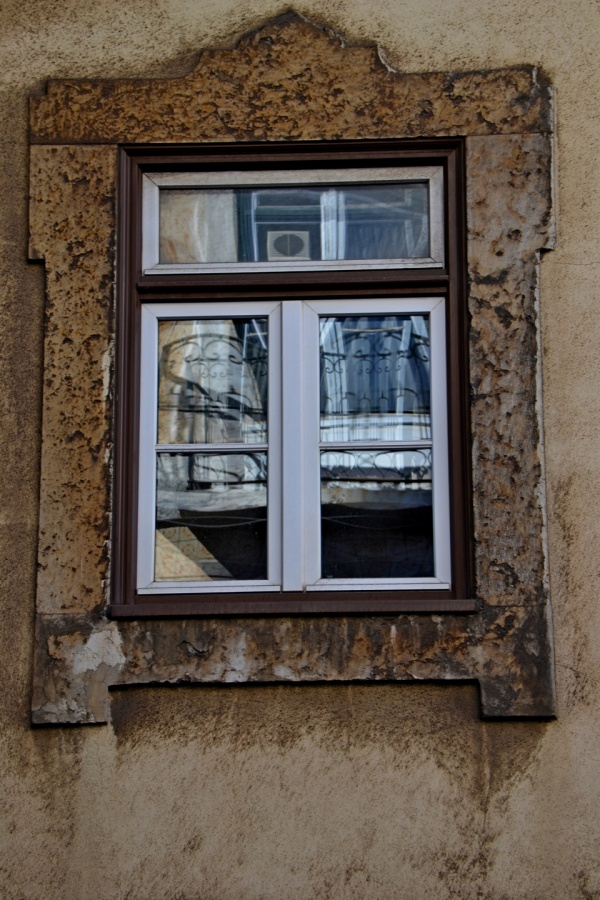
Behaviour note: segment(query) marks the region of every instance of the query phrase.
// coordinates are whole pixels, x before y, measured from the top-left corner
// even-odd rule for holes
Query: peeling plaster
[[[74,674],[81,674],[90,670],[98,669],[100,665],[105,665],[113,669],[121,670],[127,661],[122,652],[122,641],[118,629],[114,623],[109,623],[100,631],[96,631],[90,636],[84,645],[73,652],[72,669]]]

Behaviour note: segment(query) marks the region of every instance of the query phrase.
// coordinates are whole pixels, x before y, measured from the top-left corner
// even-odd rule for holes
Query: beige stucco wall
[[[598,607],[600,472],[597,375],[600,182],[598,174],[600,63],[597,52],[600,13],[594,0],[567,0],[545,4],[477,0],[298,3],[295,9],[344,33],[350,41],[379,41],[388,61],[403,71],[492,68],[528,63],[542,66],[557,88],[557,153],[558,247],[542,263],[542,308],[550,563],[555,627],[559,720],[552,723],[480,723],[475,688],[401,685],[144,689],[114,694],[112,726],[30,730],[29,711],[37,517],[43,309],[43,269],[27,263],[27,96],[51,77],[113,77],[172,74],[188,70],[199,48],[231,44],[238,35],[286,9],[281,3],[186,0],[89,3],[85,0],[4,0],[0,30],[2,145],[1,333],[2,433],[2,601],[0,667],[2,673],[0,893],[9,898],[335,898],[547,898],[600,897],[600,743]]]

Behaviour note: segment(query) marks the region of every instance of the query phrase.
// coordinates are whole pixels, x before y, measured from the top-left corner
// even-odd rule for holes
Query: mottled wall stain
[[[383,757],[404,787],[398,793],[398,804],[408,808],[406,827],[410,830],[411,802],[431,803],[429,810],[434,819],[442,816],[434,790],[430,798],[425,773],[435,773],[467,800],[472,812],[469,820],[457,811],[455,823],[460,841],[451,845],[444,841],[428,846],[428,871],[436,873],[441,896],[468,896],[467,883],[483,883],[493,867],[493,842],[486,818],[504,809],[526,773],[533,770],[548,723],[481,723],[477,721],[478,699],[475,686],[411,685],[354,685],[348,686],[321,685],[300,687],[291,685],[228,688],[208,686],[200,692],[186,686],[123,689],[113,692],[111,721],[121,752],[135,757],[166,749],[175,758],[182,758],[199,740],[205,752],[217,751],[238,760],[262,755],[270,771],[281,773],[297,756],[306,758],[305,771],[310,771],[310,760],[320,752],[331,758]],[[370,808],[374,819],[361,830],[367,855],[371,844],[380,840],[387,823],[377,820],[377,808]],[[302,793],[311,791],[301,783],[287,786],[282,800],[302,806]],[[396,837],[411,849],[413,864],[418,865],[419,851],[406,830]],[[201,846],[207,838],[204,830],[198,827],[192,839]],[[345,895],[339,887],[330,894],[320,889],[316,897]],[[351,780],[340,788],[351,797],[356,787]],[[376,805],[379,799],[375,788],[369,802]],[[361,856],[354,863],[364,867]],[[274,760],[279,760],[282,768],[275,768]]]
[[[256,744],[266,749],[284,752],[309,735],[318,736],[318,741],[329,748],[387,746],[399,757],[408,756],[418,751],[435,757],[438,765],[461,779],[472,778],[472,796],[479,796],[488,789],[496,795],[515,778],[520,778],[550,723],[478,723],[478,699],[476,685],[439,684],[321,685],[246,685],[233,688],[206,684],[201,691],[190,685],[131,686],[111,691],[111,722],[119,746],[131,748],[169,743],[179,747],[196,741],[200,729],[204,746],[229,744],[238,751]]]

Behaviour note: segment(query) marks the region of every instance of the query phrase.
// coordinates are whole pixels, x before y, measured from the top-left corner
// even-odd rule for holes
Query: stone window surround
[[[37,724],[107,722],[110,687],[156,683],[466,680],[479,682],[484,716],[554,716],[555,708],[551,623],[546,565],[538,317],[539,252],[553,248],[551,89],[537,70],[527,67],[475,73],[400,74],[383,65],[375,47],[345,47],[341,39],[291,13],[244,38],[234,49],[203,52],[194,71],[182,78],[99,82],[52,82],[31,104],[31,258],[44,261],[46,269],[46,325],[39,561],[32,721]],[[463,136],[466,144],[468,293],[476,592],[482,607],[473,614],[263,617],[109,620],[110,595],[115,305],[119,287],[116,265],[118,150],[120,144],[415,138]]]

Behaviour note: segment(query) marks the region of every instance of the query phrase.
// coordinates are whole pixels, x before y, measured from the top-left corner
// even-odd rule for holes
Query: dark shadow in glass
[[[430,577],[434,575],[432,496],[431,483],[431,450],[381,452],[359,451],[327,451],[322,454],[321,464],[322,486],[321,541],[323,578],[401,578]]]

